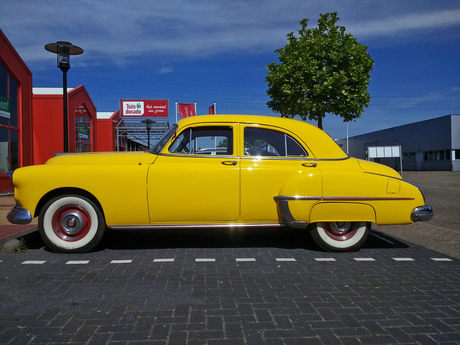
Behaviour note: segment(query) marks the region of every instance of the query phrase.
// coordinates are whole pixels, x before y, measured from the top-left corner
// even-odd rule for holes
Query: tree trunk
[[[323,115],[318,115],[318,129],[319,127],[322,131],[323,127],[322,123],[323,121]]]

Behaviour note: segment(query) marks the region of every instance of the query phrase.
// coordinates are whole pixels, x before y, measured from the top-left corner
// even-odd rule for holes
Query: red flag
[[[188,104],[178,103],[178,112],[181,117],[181,118],[185,118],[193,116],[195,116],[195,105],[193,104]]]
[[[215,114],[215,106],[213,103],[213,105],[209,107],[209,113],[210,115]]]

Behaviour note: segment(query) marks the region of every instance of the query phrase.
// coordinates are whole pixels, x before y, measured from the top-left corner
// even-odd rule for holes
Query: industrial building
[[[362,159],[370,159],[369,151],[368,147],[381,147],[400,146],[402,157],[402,171],[460,171],[460,114],[451,114],[432,119],[399,126],[338,140],[337,142],[348,155],[354,157]],[[397,170],[401,170],[400,159],[396,157],[374,159]]]

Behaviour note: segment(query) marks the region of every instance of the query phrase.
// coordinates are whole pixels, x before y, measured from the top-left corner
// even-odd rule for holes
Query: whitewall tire
[[[101,239],[104,233],[106,227],[104,217],[98,206],[90,200],[84,197],[77,195],[68,195],[54,198],[45,204],[40,213],[38,225],[40,234],[46,245],[51,249],[58,252],[86,252],[92,249]]]
[[[366,222],[320,222],[312,225],[312,231],[311,229],[312,236],[316,243],[323,249],[327,251],[338,252],[354,251],[360,248],[367,238],[370,231],[370,223]]]

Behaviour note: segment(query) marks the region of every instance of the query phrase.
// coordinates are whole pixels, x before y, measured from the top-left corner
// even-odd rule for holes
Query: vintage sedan
[[[326,251],[354,251],[366,241],[372,224],[404,224],[429,220],[433,214],[432,208],[425,205],[424,197],[417,187],[401,178],[397,172],[386,166],[349,157],[325,132],[309,124],[296,120],[274,117],[235,115],[202,115],[181,120],[171,128],[149,152],[62,154],[55,156],[42,165],[18,168],[12,176],[17,204],[7,217],[11,223],[24,224],[39,216],[38,230],[47,246],[58,252],[84,252],[93,248],[101,239],[106,229],[208,228],[235,227],[290,227],[311,232],[313,239]]]

